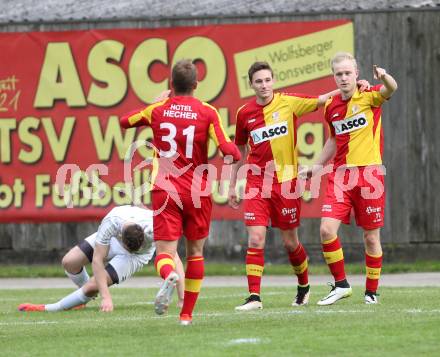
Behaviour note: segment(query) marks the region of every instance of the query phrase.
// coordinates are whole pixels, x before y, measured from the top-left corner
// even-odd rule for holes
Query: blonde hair
[[[352,61],[353,64],[356,70],[357,70],[357,62],[353,55],[347,52],[337,52],[333,57],[331,60],[331,66],[333,73],[334,71],[334,64],[339,63],[345,60],[349,60]]]

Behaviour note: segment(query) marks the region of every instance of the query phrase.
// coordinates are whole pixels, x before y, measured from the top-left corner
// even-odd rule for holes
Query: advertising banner
[[[142,145],[137,148],[133,160],[123,160],[129,156],[128,150],[133,142],[152,140],[151,129],[146,127],[124,130],[119,126],[119,116],[151,103],[160,92],[169,88],[170,69],[175,62],[183,58],[195,59],[199,73],[199,83],[195,96],[219,109],[228,136],[234,138],[236,110],[254,96],[247,78],[248,67],[256,60],[266,60],[273,66],[276,91],[317,95],[335,89],[329,61],[337,51],[354,52],[353,24],[346,20],[333,21],[224,25],[146,29],[129,29],[12,33],[0,33],[0,222],[34,222],[99,220],[112,206],[124,204],[150,205],[151,193],[143,188],[151,176],[151,166],[144,161],[152,157],[151,149]],[[297,124],[297,145],[300,164],[312,164],[321,151],[328,132],[320,110],[300,118]],[[214,145],[210,145],[209,160],[219,168],[218,179],[213,182],[213,219],[242,219],[242,211],[230,209],[227,203],[227,182],[228,173],[223,171],[222,160]],[[320,199],[311,199],[306,191],[302,211],[302,217],[320,217]],[[237,184],[243,189],[244,179]]]

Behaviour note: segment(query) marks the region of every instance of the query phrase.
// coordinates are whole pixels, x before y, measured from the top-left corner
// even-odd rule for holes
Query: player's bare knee
[[[320,228],[320,232],[321,242],[330,241],[328,240],[334,239],[337,234],[332,228],[330,225],[325,224],[321,224]]]
[[[187,240],[186,243],[186,248],[187,256],[202,256],[203,254],[204,245],[207,238],[202,238],[204,239],[196,240],[191,240],[193,241]]]
[[[379,245],[380,247],[380,236],[378,231],[374,230],[375,231],[364,231],[364,241],[367,248],[372,248],[370,249],[377,248]]]
[[[289,230],[285,231],[282,231],[281,234],[284,246],[287,251],[293,251],[298,247],[299,243],[299,239],[296,230]]]
[[[284,241],[283,243],[284,247],[288,252],[292,252],[295,251],[298,246],[299,243],[295,244],[295,242],[289,241]]]
[[[187,249],[187,256],[202,256],[203,254],[203,247],[192,246],[188,246]]]
[[[61,261],[61,263],[62,267],[66,270],[68,270],[67,268],[69,264],[68,262],[68,258],[67,255],[68,254],[64,255]]]
[[[68,272],[72,274],[76,274],[80,272],[84,266],[85,265],[87,264],[88,260],[84,253],[77,246],[75,247],[74,247],[66,253],[62,259],[61,263],[64,269]]]
[[[78,273],[78,264],[76,264],[75,259],[72,258],[72,256],[69,251],[62,259],[62,261],[61,263],[65,271],[66,270],[68,272],[73,274]]]
[[[265,244],[265,236],[262,234],[258,232],[255,232],[249,235],[249,247],[252,248],[263,248]]]

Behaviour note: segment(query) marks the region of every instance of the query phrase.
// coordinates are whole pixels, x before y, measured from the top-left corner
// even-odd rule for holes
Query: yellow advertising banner
[[[289,39],[237,53],[234,56],[237,80],[239,87],[239,93],[241,98],[252,96],[255,92],[250,88],[248,79],[246,74],[251,64],[256,61],[267,61],[271,66],[274,73],[275,83],[274,88],[276,89],[293,86],[297,84],[331,75],[330,60],[334,54],[341,51],[354,53],[353,23],[347,23],[336,27]]]

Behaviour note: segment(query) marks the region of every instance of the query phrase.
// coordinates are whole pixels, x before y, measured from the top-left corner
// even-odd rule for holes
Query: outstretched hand
[[[112,299],[110,298],[103,298],[101,302],[100,311],[103,312],[112,312],[113,310],[113,306]]]
[[[158,95],[158,96],[154,98],[153,103],[161,102],[162,101],[170,97],[171,90],[166,90],[162,92]]]
[[[219,145],[219,150],[223,153],[224,157],[224,163],[228,165],[234,163],[238,162],[241,158],[241,153],[240,151],[234,143],[230,142],[225,142]]]
[[[236,193],[235,188],[234,189],[230,189],[228,193],[228,203],[230,207],[234,209],[238,209],[239,205],[239,199]]]
[[[366,80],[364,79],[362,79],[357,81],[358,90],[362,93],[363,92],[370,89],[371,87],[370,83]]]
[[[373,65],[373,71],[374,79],[378,80],[382,80],[386,74],[387,73],[386,70],[382,68],[377,66],[378,65]]]

